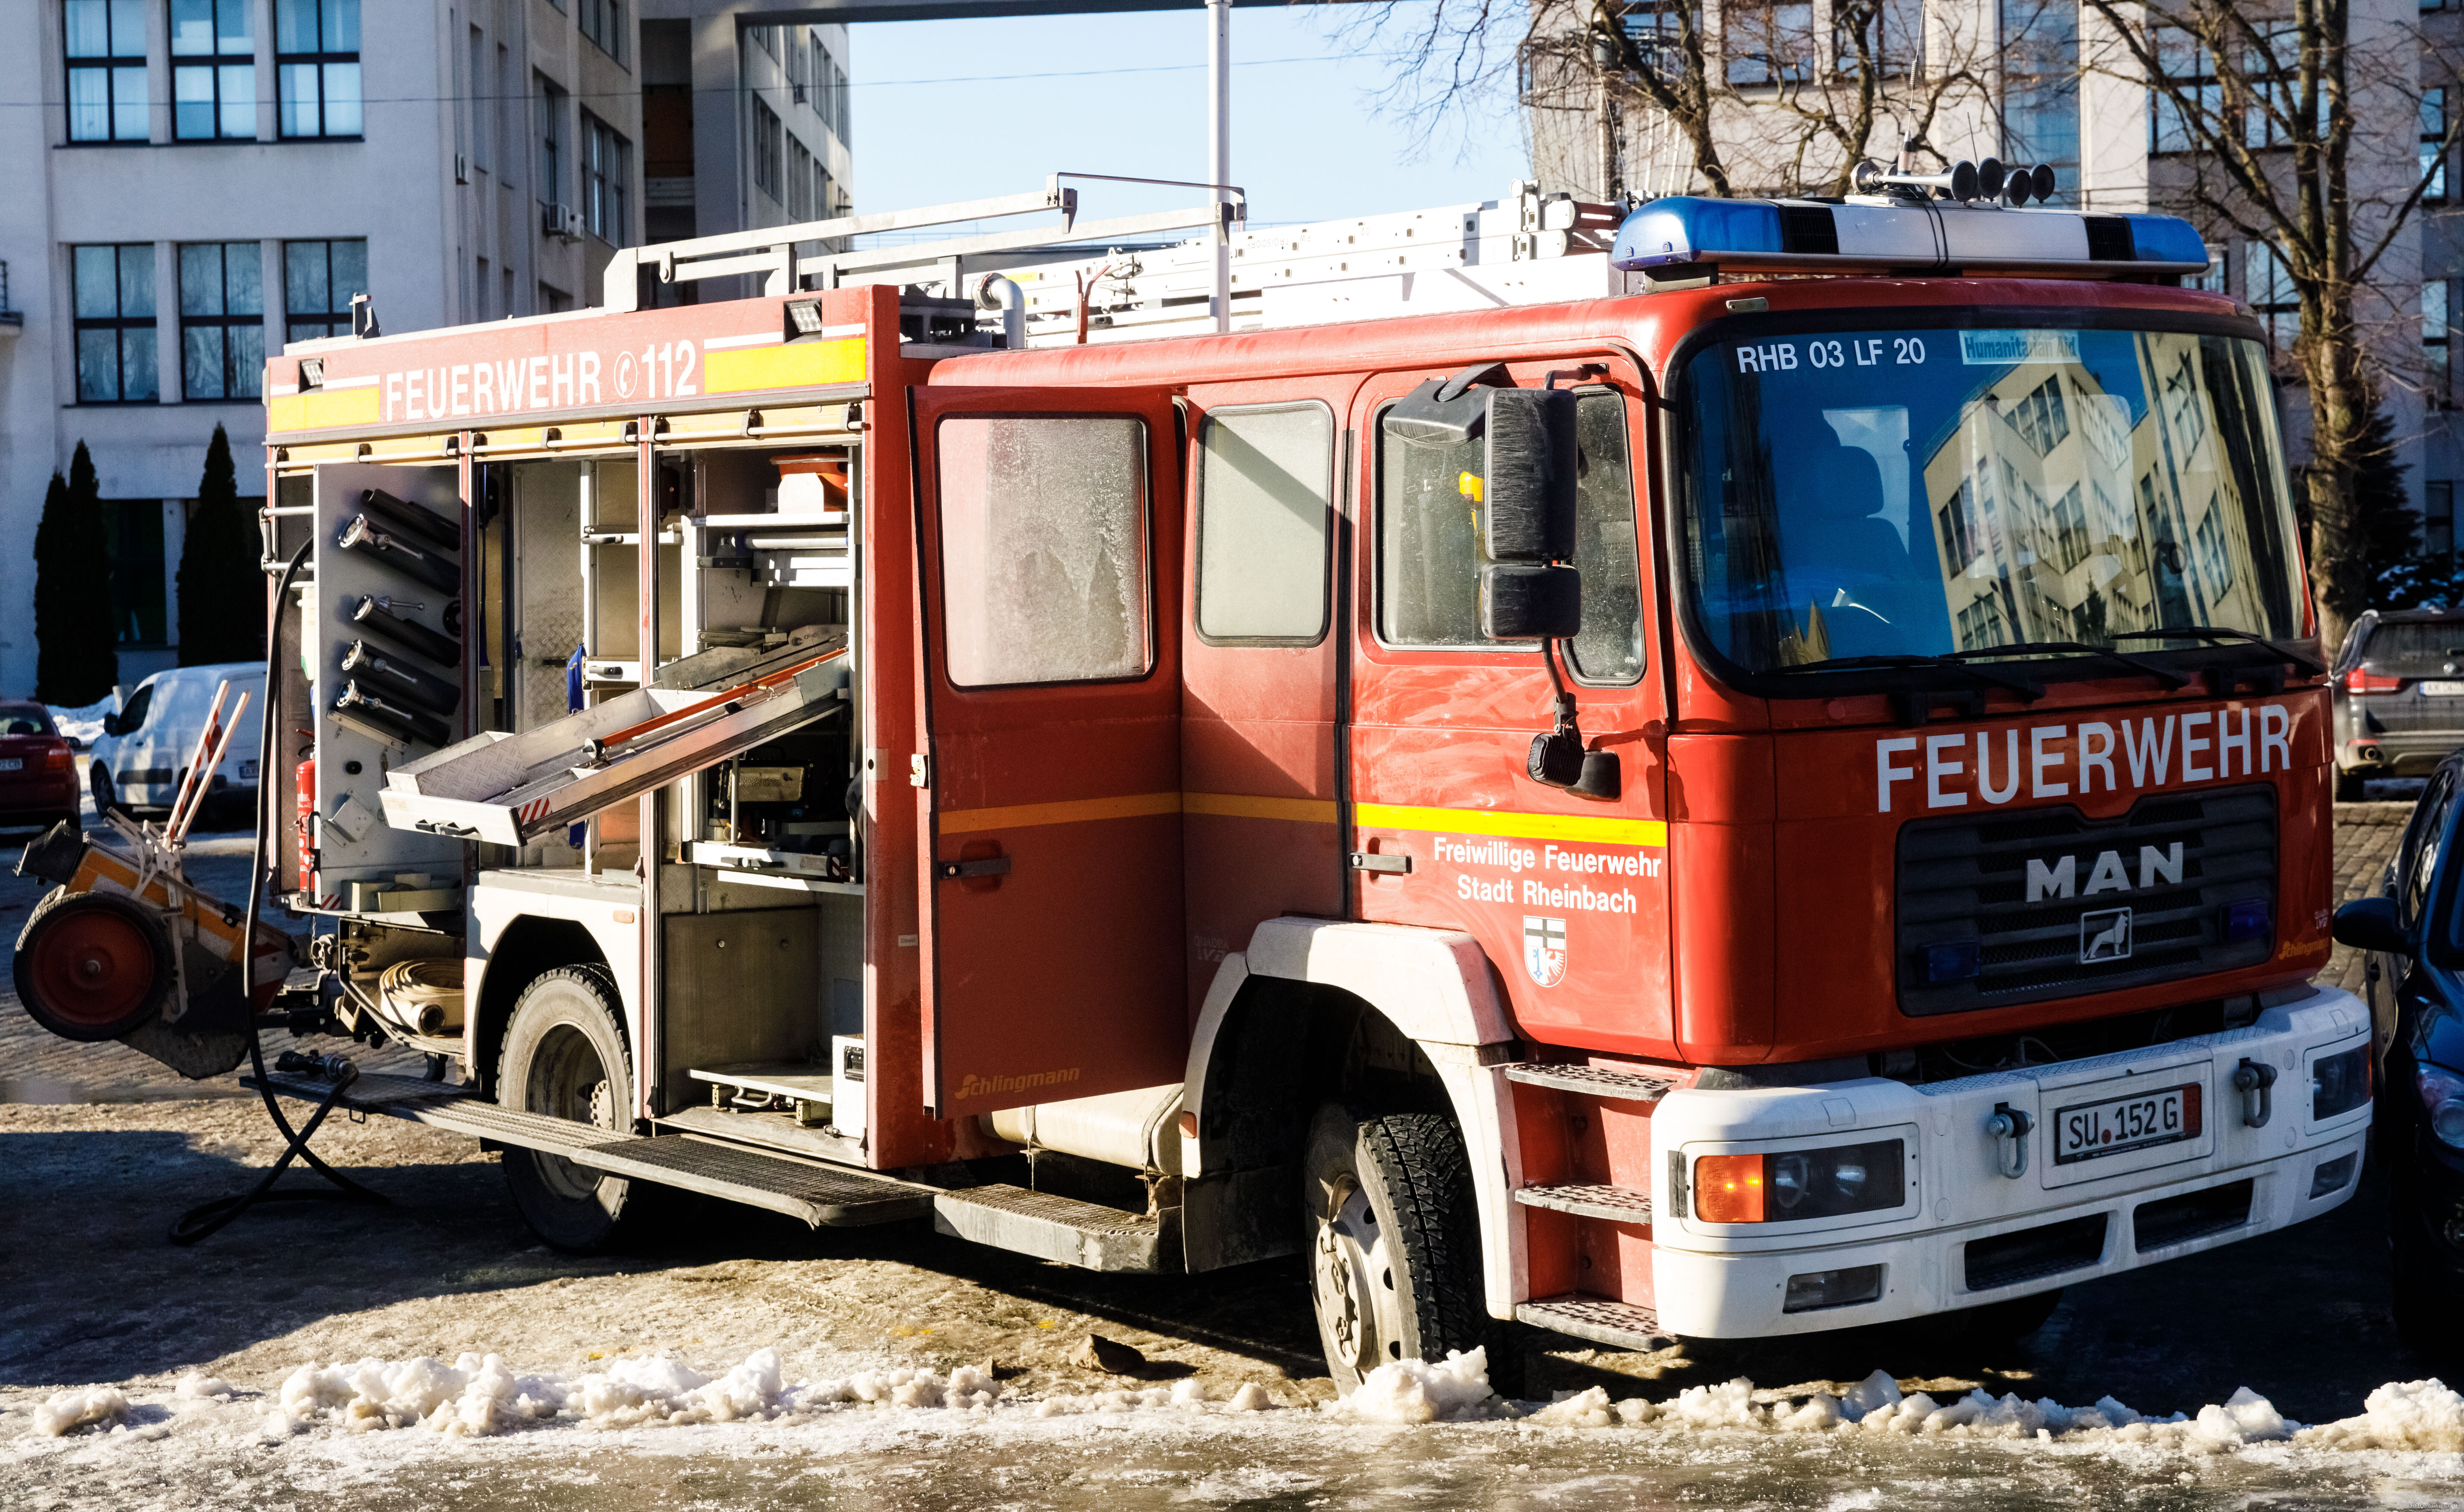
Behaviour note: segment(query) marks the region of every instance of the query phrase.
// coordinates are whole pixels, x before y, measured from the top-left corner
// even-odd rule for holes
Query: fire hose
[[[180,1215],[167,1234],[174,1245],[190,1245],[211,1235],[261,1201],[341,1200],[385,1205],[389,1199],[339,1172],[307,1148],[308,1142],[360,1073],[351,1061],[340,1055],[313,1057],[287,1051],[276,1060],[277,1071],[327,1075],[335,1083],[304,1124],[294,1129],[268,1080],[258,1020],[250,990],[260,905],[267,872],[267,844],[274,822],[275,784],[259,783],[251,875],[239,953],[249,1053],[255,1086],[286,1145],[282,1153],[250,1191],[202,1203]],[[280,727],[280,616],[275,614],[268,625],[266,660],[266,707],[260,720],[259,773],[273,774]],[[334,1190],[275,1188],[275,1182],[297,1158],[330,1183]],[[283,604],[315,542],[301,545],[286,568],[272,602]]]

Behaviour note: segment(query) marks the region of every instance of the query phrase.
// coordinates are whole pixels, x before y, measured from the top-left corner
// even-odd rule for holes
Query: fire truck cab
[[[1232,331],[1204,329],[1177,250],[1001,244],[845,252],[854,220],[620,254],[603,309],[434,332],[297,343],[269,362],[269,568],[308,550],[279,622],[287,687],[281,876],[326,981],[316,1012],[459,1064],[459,1085],[365,1078],[348,1101],[489,1138],[538,1232],[578,1249],[619,1238],[642,1182],[684,1186],[830,1224],[931,1216],[944,1232],[1087,1267],[1191,1272],[1302,1253],[1335,1375],[1482,1344],[1517,1321],[1608,1345],[1776,1335],[1977,1307],[2040,1317],[2060,1287],[2292,1224],[2350,1195],[2370,1114],[2372,1023],[2356,998],[2310,983],[2328,956],[2328,718],[2261,329],[2228,298],[2174,287],[2208,255],[2180,221],[1924,198],[1897,187],[1837,203],[1659,200],[1628,212],[1554,197],[1238,238]],[[751,275],[764,295],[677,305],[695,278]]]

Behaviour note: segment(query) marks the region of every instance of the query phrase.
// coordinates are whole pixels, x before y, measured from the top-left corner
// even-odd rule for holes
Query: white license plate
[[[20,771],[23,765],[22,758],[6,757],[0,759],[0,772]]]
[[[2425,696],[2464,696],[2464,681],[2422,681],[2416,685],[2419,691]]]
[[[2055,1115],[2055,1163],[2067,1164],[2197,1138],[2202,1130],[2201,1085],[2193,1083],[2059,1108]]]

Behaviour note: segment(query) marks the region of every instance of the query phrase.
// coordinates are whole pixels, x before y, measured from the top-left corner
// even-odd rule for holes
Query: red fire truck
[[[490,1140],[538,1233],[576,1250],[618,1240],[643,1183],[686,1187],[832,1225],[930,1216],[946,1233],[1087,1267],[1183,1272],[1305,1255],[1331,1370],[1347,1385],[1382,1362],[1474,1346],[1517,1321],[1608,1345],[1779,1335],[1958,1310],[2022,1328],[2065,1286],[2288,1226],[2351,1195],[2370,1111],[2370,1019],[2355,997],[2311,984],[2329,953],[2328,716],[2261,327],[2229,298],[2177,287],[2210,259],[2184,222],[2073,211],[1877,174],[1851,199],[1583,205],[1522,188],[1498,204],[1236,237],[1229,334],[1208,318],[1205,244],[1132,246],[1160,221],[1083,225],[1067,191],[622,252],[600,309],[425,333],[297,342],[268,362],[268,562],[280,581],[274,861],[320,987],[292,1018],[428,1051],[457,1082],[363,1076],[342,1101]],[[165,987],[159,951],[104,949],[94,918],[53,907],[19,943],[30,1006],[67,1033],[187,1043],[191,1067],[236,1064],[250,1009],[212,988],[231,947]],[[64,893],[129,891],[126,827],[36,848]],[[1064,226],[863,251],[850,235],[1034,208]]]

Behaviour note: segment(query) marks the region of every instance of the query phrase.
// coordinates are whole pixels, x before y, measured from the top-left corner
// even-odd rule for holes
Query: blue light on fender
[[[2152,214],[2131,214],[2122,217],[2129,223],[2135,258],[2141,262],[2206,265],[2210,259],[2210,252],[2197,230],[2188,222],[2177,217]]]
[[[1783,251],[1782,224],[1778,207],[1771,202],[1675,196],[1648,202],[1630,213],[1618,230],[1610,257],[1615,267],[1627,271],[1685,264],[1730,255],[1778,254]]]
[[[2226,940],[2234,942],[2264,938],[2273,931],[2272,907],[2266,899],[2243,899],[2229,903],[2224,911],[2223,932]]]
[[[1968,939],[1924,945],[1918,952],[1918,974],[1926,986],[1938,986],[1974,978],[1981,974],[1981,940]]]

